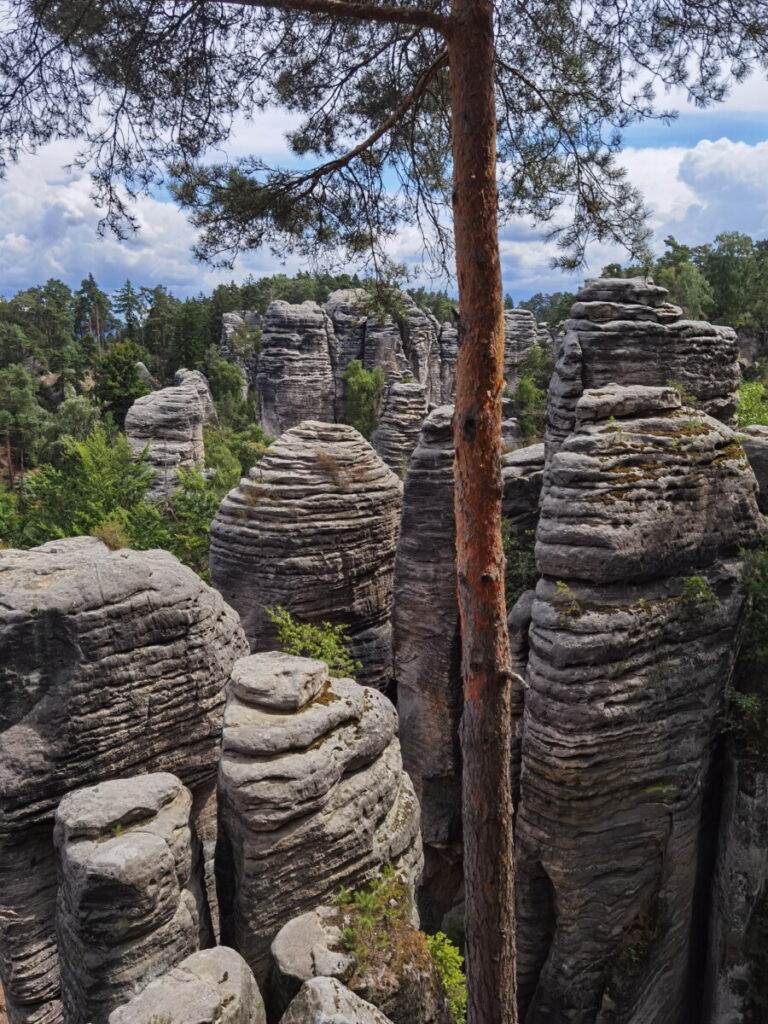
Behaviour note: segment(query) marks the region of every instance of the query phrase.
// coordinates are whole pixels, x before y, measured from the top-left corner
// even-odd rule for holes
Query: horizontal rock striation
[[[346,679],[330,679],[324,663],[274,652],[253,655],[236,663],[228,689],[219,777],[221,856],[218,863],[223,940],[240,951],[260,982],[269,974],[269,947],[281,927],[294,917],[331,899],[340,885],[357,885],[375,875],[385,863],[393,863],[413,883],[421,868],[421,848],[418,830],[418,807],[410,781],[402,769],[395,710],[384,695]]]
[[[754,543],[762,531],[754,479],[731,429],[704,413],[682,406],[673,388],[610,386],[584,393],[575,406],[575,428],[547,464],[536,547],[541,579],[532,604],[522,750],[521,798],[517,818],[519,996],[526,1024],[586,1024],[597,1020],[673,1024],[687,1020],[689,971],[695,970],[696,954],[689,941],[701,926],[697,916],[705,898],[697,875],[705,855],[702,839],[714,802],[713,761],[723,689],[731,673],[743,600],[739,547]]]
[[[56,925],[60,962],[63,1012],[67,1024],[106,1024],[112,1011],[198,948],[200,916],[203,912],[201,880],[193,878],[192,835],[190,827],[191,795],[175,776],[164,772],[129,779],[110,781],[70,793],[61,801],[56,814],[55,837],[59,867]]]
[[[521,365],[530,351],[539,341],[539,328],[533,313],[526,308],[504,309],[504,380],[506,386],[512,393],[517,385],[521,372]]]
[[[166,552],[111,551],[94,538],[77,538],[52,542],[30,551],[0,551],[0,839],[0,910],[6,915],[0,940],[0,968],[12,1023],[60,1021],[57,951],[54,932],[55,862],[52,840],[54,812],[59,801],[70,791],[109,779],[157,771],[171,771],[195,794],[194,818],[208,818],[211,784],[215,776],[224,700],[223,688],[234,661],[248,650],[236,614],[197,575]]]
[[[336,388],[331,349],[336,345],[331,321],[322,308],[313,301],[294,304],[279,300],[270,304],[264,318],[261,349],[256,377],[262,427],[268,434],[276,436],[308,418],[329,422],[335,421]]]
[[[731,425],[734,421],[739,374],[736,336],[732,328],[682,319],[682,310],[666,302],[668,291],[643,278],[590,280],[580,292],[557,342],[555,371],[549,393],[546,443],[554,451],[575,426],[575,406],[584,390],[598,388],[613,382],[625,385],[667,386],[672,382],[690,396],[703,411]]]
[[[267,1024],[263,1001],[252,973],[240,955],[230,948],[219,946],[194,953],[147,986],[143,991],[128,1003],[113,1011],[109,1019],[110,1024],[189,1024]]]
[[[359,679],[368,685],[387,686],[391,675],[390,626],[395,548],[399,524],[402,484],[358,432],[347,425],[306,421],[279,437],[247,478],[226,496],[212,523],[210,563],[213,583],[239,613],[253,651],[276,647],[274,627],[264,608],[282,605],[303,622],[331,621],[349,626],[350,649],[363,665]]]
[[[458,328],[452,323],[443,323],[440,329],[439,341],[440,349],[440,394],[436,406],[453,403],[455,388],[455,372],[458,349]]]
[[[405,382],[400,375],[390,374],[387,380],[377,427],[371,441],[372,446],[390,469],[404,480],[410,458],[418,441],[422,423],[427,414],[427,406],[425,386],[416,382]]]
[[[263,324],[263,317],[255,311],[242,311],[223,312],[218,347],[220,356],[237,365],[243,373],[244,381],[244,398],[248,389],[255,389],[259,353],[261,345],[260,334]]]
[[[177,484],[176,469],[202,468],[205,461],[203,426],[215,417],[215,410],[206,379],[199,371],[178,370],[173,385],[140,397],[133,404],[128,411],[125,422],[126,435],[137,454],[147,448],[147,462],[157,471],[149,490],[150,499],[157,500],[170,496]]]

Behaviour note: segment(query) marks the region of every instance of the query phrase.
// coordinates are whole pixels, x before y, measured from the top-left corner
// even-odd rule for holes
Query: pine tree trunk
[[[492,5],[488,0],[454,0],[448,41],[451,85],[454,176],[454,222],[460,313],[454,428],[458,599],[461,621],[464,706],[461,727],[463,767],[463,817],[469,1024],[513,1024],[516,1020],[515,975],[514,883],[510,770],[511,730],[511,667],[504,602],[504,565],[501,532],[502,489],[500,459],[504,329],[497,218],[494,57]]]

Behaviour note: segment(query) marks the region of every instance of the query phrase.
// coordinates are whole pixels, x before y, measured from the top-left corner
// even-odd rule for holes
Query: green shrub
[[[768,395],[762,383],[758,381],[741,383],[738,393],[737,420],[739,426],[760,425],[768,425]]]
[[[464,960],[457,946],[441,931],[427,937],[427,944],[437,967],[449,1000],[450,1008],[454,1024],[465,1024],[467,1015],[467,995],[466,978],[463,968]]]
[[[523,438],[530,443],[543,434],[546,416],[547,392],[554,365],[552,354],[548,347],[535,342],[520,363],[518,381],[513,397],[515,411]]]
[[[700,576],[694,575],[683,580],[683,585],[679,600],[686,618],[693,619],[703,618],[707,613],[708,609],[712,608],[718,604],[718,599],[706,579]]]
[[[558,618],[570,617],[575,618],[581,616],[582,610],[575,593],[562,579],[555,582],[555,588],[554,603],[558,610]]]
[[[539,577],[535,561],[534,549],[535,543],[535,531],[531,529],[527,530],[515,530],[507,517],[502,517],[502,537],[505,559],[505,599],[509,610],[524,592],[535,587]]]
[[[266,607],[265,611],[277,628],[277,639],[283,650],[289,653],[324,661],[328,666],[330,675],[337,678],[354,676],[362,667],[361,663],[353,658],[348,649],[348,626],[323,622],[318,625],[298,622],[287,609],[278,606],[273,608]]]
[[[346,422],[360,432],[369,441],[376,426],[378,405],[384,383],[384,371],[379,365],[371,371],[364,370],[360,360],[352,360],[343,375]]]

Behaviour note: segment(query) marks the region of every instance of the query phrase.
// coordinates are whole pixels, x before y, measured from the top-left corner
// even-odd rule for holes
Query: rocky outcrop
[[[343,951],[342,927],[355,925],[338,908],[322,907],[294,919],[282,928],[272,945],[273,971],[277,982],[272,988],[279,997],[278,1010],[283,1010],[298,993],[303,983],[315,977],[328,976],[337,978],[353,992],[381,1010],[395,1024],[454,1024],[445,991],[424,935],[411,924],[400,922],[380,925],[377,933],[369,939],[364,962],[356,955]]]
[[[503,503],[501,512],[515,531],[534,531],[538,522],[538,513],[544,476],[545,449],[543,444],[535,444],[504,453],[502,459]]]
[[[324,663],[279,653],[263,653],[237,661],[229,684],[219,776],[221,857],[218,863],[223,940],[240,951],[260,982],[268,975],[270,945],[281,927],[292,918],[332,898],[340,885],[357,885],[376,874],[385,863],[392,863],[413,883],[421,868],[418,810],[411,783],[402,768],[395,709],[381,693],[348,680],[330,678]]]
[[[739,439],[758,483],[759,490],[758,501],[761,512],[768,515],[768,426],[756,425],[739,427]]]
[[[709,931],[709,961],[706,975],[708,993],[705,1019],[713,1024],[742,1024],[753,1019],[750,1011],[755,1009],[755,997],[759,996],[760,981],[753,978],[753,957],[757,949],[764,950],[762,939],[768,918],[768,771],[763,760],[736,754],[732,745],[725,762],[722,808],[719,832],[718,855],[712,894],[712,916]]]
[[[222,1024],[267,1024],[263,1001],[252,973],[240,955],[230,948],[220,946],[194,953],[149,985],[137,996],[128,1003],[113,1011],[108,1024]]]
[[[393,1024],[386,1016],[369,1003],[361,999],[334,978],[321,977],[306,982],[281,1019],[279,1024]]]
[[[440,405],[442,393],[441,368],[441,352],[439,338],[440,329],[436,319],[431,313],[418,308],[412,298],[405,293],[401,293],[401,320],[403,336],[403,349],[415,381],[424,385],[428,408]]]
[[[269,435],[277,436],[308,418],[329,422],[335,421],[336,386],[333,367],[336,343],[330,319],[321,307],[311,300],[297,305],[275,300],[268,308],[264,318],[261,349],[256,377],[262,427]]]
[[[404,382],[401,374],[390,374],[387,380],[377,427],[370,443],[383,460],[401,479],[405,478],[410,458],[418,440],[422,423],[427,413],[425,386],[416,382]]]
[[[165,772],[102,783],[69,794],[61,801],[56,814],[55,836],[59,865],[59,884],[56,919],[64,1019],[69,1024],[106,1024],[112,1011],[198,948],[201,917],[205,909],[200,878],[193,878],[192,836],[190,827],[191,795],[176,777]]]
[[[582,392],[616,382],[623,385],[676,386],[703,411],[731,425],[734,421],[739,373],[736,336],[732,328],[683,319],[681,309],[667,302],[667,291],[644,278],[590,280],[578,295],[556,347],[556,366],[549,394],[546,443],[554,451],[575,426],[575,406]]]
[[[206,379],[199,371],[178,370],[173,385],[137,398],[127,413],[125,423],[126,436],[138,454],[147,447],[147,463],[157,471],[149,492],[150,499],[159,500],[169,496],[177,485],[176,470],[182,468],[203,467],[205,460],[203,437],[203,427],[215,417],[215,410]]]
[[[442,406],[430,413],[424,423],[418,444],[412,455],[404,491],[402,526],[395,566],[395,597],[393,615],[393,657],[404,764],[414,784],[421,809],[421,828],[425,849],[425,869],[420,892],[420,910],[426,929],[437,928],[461,885],[460,760],[458,745],[458,723],[461,711],[460,647],[455,568],[455,523],[453,515],[453,473],[452,406]]]
[[[449,404],[453,402],[455,389],[455,377],[458,348],[458,329],[454,324],[444,323],[440,329],[439,341],[440,349],[440,395],[436,405]]]
[[[698,916],[707,899],[699,873],[706,855],[701,840],[713,808],[713,761],[723,689],[732,669],[743,596],[738,548],[754,543],[762,528],[753,478],[733,431],[705,413],[684,407],[673,388],[607,386],[584,392],[575,405],[575,428],[547,463],[536,550],[542,576],[532,605],[522,751],[521,795],[516,830],[519,913],[517,929],[521,1016],[529,1024],[586,1024],[597,1020],[673,1024],[689,1019],[689,972],[703,969],[689,938],[704,929]]]
[[[350,650],[363,665],[358,678],[369,685],[386,686],[391,675],[390,624],[395,546],[399,524],[402,484],[358,432],[347,425],[305,421],[279,437],[247,478],[226,496],[212,523],[210,563],[213,583],[239,613],[253,651],[275,648],[275,628],[264,608],[283,605],[303,623],[328,621],[348,625]]]
[[[259,354],[261,346],[261,331],[263,324],[263,317],[255,311],[242,310],[223,313],[218,347],[220,356],[240,367],[244,378],[244,398],[247,390],[255,388]]]
[[[248,649],[235,613],[197,575],[166,552],[111,551],[93,537],[52,542],[30,551],[0,551],[0,844],[0,905],[6,915],[0,940],[0,968],[12,1022],[52,1022],[60,1020],[54,914],[56,883],[52,837],[55,806],[72,790],[109,779],[169,770],[194,792],[193,821],[207,831],[224,702],[223,687],[235,659]]]
[[[539,328],[533,313],[525,308],[504,309],[505,340],[504,345],[504,379],[506,387],[510,393],[514,391],[518,382],[523,361],[532,348],[539,341]]]

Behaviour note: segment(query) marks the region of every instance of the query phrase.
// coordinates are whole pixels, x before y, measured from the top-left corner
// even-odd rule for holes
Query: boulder
[[[279,300],[270,304],[264,318],[261,349],[256,377],[262,427],[269,435],[277,436],[308,418],[328,422],[335,421],[336,387],[334,377],[335,346],[336,342],[331,321],[322,308],[313,301],[294,304]]]
[[[113,1011],[109,1018],[109,1024],[222,1024],[267,1024],[263,1001],[252,973],[240,955],[228,947],[219,946],[194,953],[148,985],[142,992],[126,1004]]]
[[[393,1024],[386,1016],[369,1003],[361,999],[346,988],[334,978],[321,977],[306,982],[281,1019],[279,1024]]]
[[[258,465],[224,499],[212,523],[210,563],[213,583],[239,613],[253,651],[267,650],[276,646],[276,631],[264,608],[283,605],[301,622],[318,623],[328,621],[348,626],[350,650],[362,664],[359,680],[385,688],[391,676],[390,623],[395,547],[399,524],[402,484],[360,434],[348,425],[307,421],[286,432],[272,444]]]
[[[68,792],[106,780],[159,771],[171,771],[194,793],[193,822],[210,854],[215,840],[215,809],[212,804],[224,701],[223,688],[234,661],[248,651],[236,614],[197,575],[166,552],[110,551],[96,538],[72,538],[26,551],[0,550],[0,832],[0,906],[6,917],[0,937],[0,970],[12,1023],[60,1021],[57,953],[54,929],[56,869],[52,838],[55,807]]]
[[[156,470],[149,492],[150,499],[160,500],[169,496],[177,486],[176,469],[203,468],[205,460],[203,426],[215,417],[215,410],[205,377],[198,371],[179,370],[175,376],[173,385],[137,398],[128,411],[125,422],[126,435],[137,454],[148,448],[147,463]]]
[[[411,783],[402,769],[395,709],[383,694],[345,679],[330,678],[323,663],[278,652],[256,654],[237,662],[229,685],[219,772],[220,840],[219,877],[223,940],[240,951],[260,982],[266,978],[270,966],[269,948],[280,928],[292,918],[331,899],[340,885],[356,886],[376,874],[386,862],[395,865],[412,884],[422,868],[417,805]]]
[[[60,961],[63,1014],[67,1024],[106,1024],[112,1011],[198,948],[201,915],[205,912],[200,878],[193,878],[192,836],[190,826],[191,794],[173,774],[156,773],[129,779],[108,781],[67,794],[58,806],[54,836],[58,854],[59,878],[56,925]]]
[[[427,406],[425,386],[416,382],[404,382],[400,374],[389,374],[377,426],[371,441],[373,447],[383,460],[401,479],[405,478],[410,457],[417,443],[422,423],[427,413]]]
[[[682,406],[674,389],[609,386],[586,392],[574,405],[574,429],[546,463],[536,550],[541,579],[532,602],[516,845],[518,896],[518,984],[521,1016],[529,1024],[586,1024],[595,1020],[674,1024],[687,1020],[693,935],[703,928],[698,912],[704,900],[698,872],[706,855],[701,836],[715,809],[714,764],[723,688],[731,673],[744,600],[738,548],[755,543],[763,529],[755,498],[756,484],[732,430],[704,412]]]
[[[590,280],[579,294],[556,344],[556,365],[549,394],[546,437],[547,448],[554,452],[575,426],[575,404],[586,389],[600,389],[609,383],[663,387],[674,384],[689,401],[689,396],[701,410],[732,426],[734,422],[739,375],[736,333],[729,327],[683,319],[682,310],[666,302],[667,291],[646,278]]]

